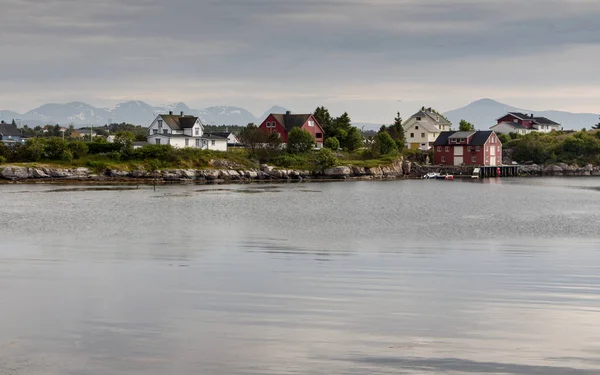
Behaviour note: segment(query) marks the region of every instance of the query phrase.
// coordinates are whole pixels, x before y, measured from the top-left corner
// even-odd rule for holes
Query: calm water
[[[179,186],[137,189],[108,187],[0,185],[0,375],[103,374],[475,374],[596,375],[600,373],[600,179],[519,179],[483,182],[405,181],[226,186]]]

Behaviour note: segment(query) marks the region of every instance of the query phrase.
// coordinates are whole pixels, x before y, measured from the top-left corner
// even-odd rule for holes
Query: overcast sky
[[[407,114],[424,104],[446,111],[486,96],[519,107],[538,110],[551,109],[600,113],[600,0],[133,0],[0,0],[0,108],[23,112],[48,102],[84,101],[97,106],[107,106],[133,98],[154,104],[181,101],[196,109],[216,104],[242,106],[258,115],[273,105],[281,105],[297,111],[307,111],[323,104],[335,114],[347,110],[356,122],[386,122],[398,109]]]

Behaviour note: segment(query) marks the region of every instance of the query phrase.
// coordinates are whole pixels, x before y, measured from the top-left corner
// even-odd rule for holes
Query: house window
[[[195,128],[194,132],[195,136],[199,136],[199,131],[200,129],[199,128]]]
[[[441,152],[442,151],[442,147],[440,146],[437,147],[437,152]]]
[[[518,119],[513,119],[514,124],[515,123],[518,123]]]
[[[153,134],[158,134],[158,130],[157,129],[153,129]]]
[[[410,133],[410,137],[413,138],[414,138],[414,133]]]
[[[418,130],[420,128],[417,126],[415,126],[415,130]]]
[[[310,127],[314,127],[314,122],[313,120],[309,120],[308,122],[308,126]]]
[[[168,129],[164,129],[163,132],[163,134],[168,134]]]
[[[470,152],[471,150],[471,146],[467,146],[467,151]]]
[[[160,145],[161,143],[161,139],[160,138],[156,138],[155,140],[155,144]]]
[[[216,141],[214,140],[213,141],[212,139],[211,144],[213,147],[216,143]]]
[[[438,115],[436,118],[437,123],[438,122],[440,121],[440,117]]]
[[[200,147],[200,139],[196,139],[195,141],[195,145],[196,147]]]
[[[479,152],[480,150],[480,146],[476,146],[476,151]]]
[[[187,137],[185,140],[185,146],[188,147],[189,145],[189,140]]]
[[[441,162],[444,163],[442,162],[446,162],[446,157],[444,156],[441,157]]]
[[[425,133],[421,133],[421,138],[425,138]]]
[[[474,163],[478,160],[477,159],[474,155],[471,160],[473,164]]]
[[[445,146],[445,151],[447,152],[451,151],[450,150],[449,146]]]
[[[316,135],[315,135],[317,139],[323,138],[322,137],[322,133],[316,133]]]
[[[170,146],[171,142],[170,143],[171,139],[169,137],[167,140],[167,144],[169,144]]]
[[[422,117],[416,117],[417,122],[418,121],[421,121],[422,119]]]

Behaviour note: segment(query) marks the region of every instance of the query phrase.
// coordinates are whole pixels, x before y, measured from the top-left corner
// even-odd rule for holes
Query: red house
[[[497,124],[491,127],[491,129],[498,133],[503,133],[507,134],[512,132],[522,134],[527,134],[533,131],[548,133],[548,132],[561,130],[561,125],[545,117],[534,116],[533,114],[525,114],[517,112],[510,112],[497,120]]]
[[[447,131],[440,134],[434,143],[434,163],[437,165],[470,165],[493,166],[502,164],[502,143],[493,131]]]
[[[283,143],[287,143],[289,131],[296,127],[307,131],[312,134],[315,139],[316,144],[318,148],[323,148],[324,132],[321,126],[312,114],[292,114],[288,111],[284,114],[270,114],[262,123],[259,128],[265,132],[270,133],[279,133]]]

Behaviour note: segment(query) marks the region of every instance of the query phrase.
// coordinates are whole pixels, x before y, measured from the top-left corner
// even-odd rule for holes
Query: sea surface
[[[509,178],[480,181],[403,181],[204,186],[184,185],[151,187],[141,186],[0,185],[0,375],[211,374],[410,374],[600,375],[600,178]]]

